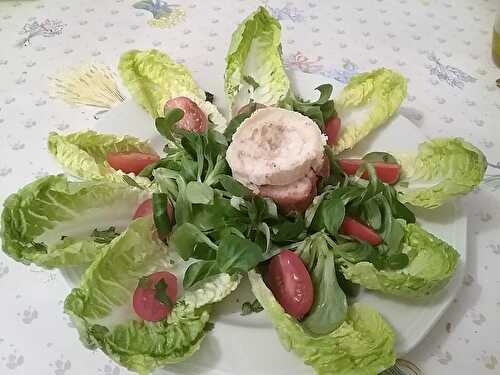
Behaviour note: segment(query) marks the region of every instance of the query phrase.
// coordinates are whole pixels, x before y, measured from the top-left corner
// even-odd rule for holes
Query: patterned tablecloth
[[[451,307],[420,346],[406,357],[429,374],[500,374],[500,194],[500,91],[495,82],[500,75],[491,58],[492,27],[499,0],[433,0],[273,1],[129,1],[125,0],[91,1],[41,1],[0,1],[0,200],[37,177],[57,172],[46,151],[47,134],[51,131],[75,131],[93,126],[97,110],[91,107],[71,106],[51,95],[49,89],[50,78],[76,65],[97,62],[115,69],[120,54],[129,49],[159,48],[188,66],[196,77],[217,75],[223,78],[224,59],[231,33],[239,22],[259,5],[265,5],[282,23],[284,57],[288,68],[323,75],[340,83],[347,82],[353,74],[383,66],[398,70],[408,78],[409,94],[400,111],[429,136],[461,136],[483,149],[489,161],[488,180],[463,202],[469,217],[469,257],[462,289]],[[129,373],[111,362],[100,352],[87,351],[78,341],[77,334],[61,306],[69,288],[58,272],[17,264],[2,254],[0,258],[0,374],[115,375]]]

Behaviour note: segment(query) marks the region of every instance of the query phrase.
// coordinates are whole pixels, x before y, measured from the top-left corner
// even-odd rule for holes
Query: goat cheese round
[[[252,116],[243,122],[233,136],[232,142],[228,147],[226,157],[235,179],[248,186],[271,185],[287,185],[306,176],[311,169],[319,170],[323,162],[324,148],[326,139],[315,122],[300,113],[279,108],[269,107],[255,111]]]

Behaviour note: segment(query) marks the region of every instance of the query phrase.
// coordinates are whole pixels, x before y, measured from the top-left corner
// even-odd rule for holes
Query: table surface
[[[500,374],[500,271],[500,148],[500,89],[496,85],[500,72],[491,59],[492,26],[500,2],[496,0],[437,0],[293,1],[185,1],[161,2],[162,15],[133,7],[135,1],[0,1],[0,200],[37,177],[59,172],[44,152],[49,131],[76,131],[94,126],[96,108],[70,105],[49,94],[49,79],[74,66],[95,62],[115,68],[120,54],[129,49],[159,48],[188,66],[196,78],[217,74],[223,79],[224,59],[231,33],[239,22],[259,5],[265,5],[282,24],[283,53],[288,68],[322,75],[343,84],[354,74],[384,66],[401,72],[408,80],[408,96],[400,111],[430,137],[460,136],[477,145],[488,157],[490,181],[462,200],[469,219],[469,257],[462,289],[451,307],[420,346],[406,357],[428,374]],[[111,362],[100,352],[90,352],[83,347],[62,307],[68,286],[58,272],[17,264],[2,254],[0,258],[0,283],[2,302],[0,313],[0,374],[115,375],[129,373]]]

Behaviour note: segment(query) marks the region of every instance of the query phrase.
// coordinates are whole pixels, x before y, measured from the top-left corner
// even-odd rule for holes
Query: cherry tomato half
[[[390,184],[395,184],[399,180],[400,174],[400,167],[398,164],[377,162],[371,163],[374,167],[376,172],[377,177],[383,182]],[[348,175],[355,175],[359,168],[365,161],[361,159],[339,159],[338,162],[342,170]],[[368,179],[368,173],[365,171],[361,177],[364,179]]]
[[[133,220],[137,219],[138,218],[147,216],[152,214],[153,212],[152,199],[147,199],[139,205],[135,212],[133,216]],[[169,203],[166,208],[168,217],[169,217],[170,223],[173,223],[174,219],[174,214],[172,205]]]
[[[190,99],[186,97],[177,97],[171,99],[166,102],[165,106],[165,110],[177,108],[181,109],[184,113],[183,118],[177,123],[176,127],[189,131],[197,133],[204,133],[208,128],[208,120],[207,116],[195,102]]]
[[[275,297],[287,313],[299,320],[309,312],[312,306],[314,298],[314,291],[312,281],[308,271],[301,259],[293,252],[289,250],[283,250],[280,254],[273,257],[270,262],[267,273],[267,281],[269,286]]]
[[[120,170],[126,173],[133,173],[137,175],[147,166],[155,163],[160,159],[158,155],[138,152],[126,152],[122,153],[107,153],[107,161],[112,168],[116,170]]]
[[[156,272],[142,279],[141,280],[133,295],[133,308],[136,314],[143,320],[156,322],[165,319],[171,311],[177,299],[177,280],[176,276],[169,272]],[[169,303],[166,304],[161,300],[165,298],[158,297],[158,284],[162,279],[166,287],[164,290],[164,295],[166,295]]]
[[[346,216],[340,228],[340,233],[353,237],[357,238],[359,240],[364,241],[368,243],[373,246],[379,245],[382,241],[381,236],[370,227],[350,217]]]
[[[336,145],[339,133],[340,133],[341,125],[341,121],[339,117],[332,117],[326,122],[325,127],[325,132],[327,136],[327,144],[331,146],[332,146]]]

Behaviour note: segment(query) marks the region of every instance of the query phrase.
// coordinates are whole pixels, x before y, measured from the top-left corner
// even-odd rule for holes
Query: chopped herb
[[[255,81],[256,80],[252,77],[247,75],[243,77],[243,80],[248,84],[252,86],[255,91],[260,85]]]
[[[35,250],[40,252],[47,253],[47,246],[45,243],[41,242],[39,242],[31,241],[31,245],[33,246]]]
[[[207,322],[204,328],[204,329],[206,332],[211,331],[214,329],[214,323],[210,322]]]
[[[144,276],[139,279],[138,286],[140,288],[148,288],[150,287],[150,283],[149,276]]]
[[[165,279],[160,279],[156,284],[154,287],[155,291],[155,296],[154,294],[155,299],[162,303],[164,305],[170,308],[173,308],[173,304],[171,300],[167,294],[166,295],[166,290],[168,286],[164,280]]]
[[[120,235],[117,233],[115,228],[116,227],[112,226],[105,230],[101,230],[95,229],[94,230],[91,235],[94,239],[95,242],[101,244],[106,244],[110,243],[113,239]]]
[[[64,235],[63,234],[60,238],[61,241],[63,241],[69,236]]]
[[[211,93],[207,91],[205,91],[206,101],[211,102],[209,103],[213,103],[214,101],[214,94]]]
[[[263,308],[257,299],[256,299],[252,302],[245,302],[242,304],[241,311],[242,309],[241,315],[244,316],[249,315],[253,313],[258,313],[264,310],[263,309]]]

